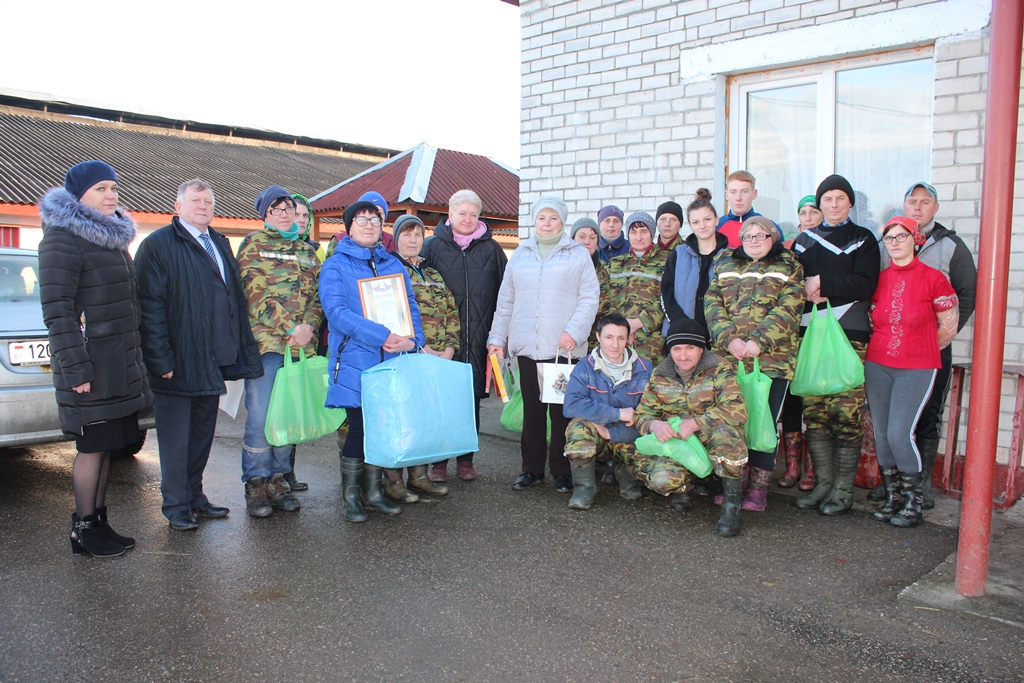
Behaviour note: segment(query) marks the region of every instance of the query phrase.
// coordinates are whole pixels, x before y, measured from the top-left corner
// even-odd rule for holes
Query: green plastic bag
[[[742,360],[738,363],[737,380],[744,398],[747,414],[747,421],[745,425],[745,439],[749,449],[762,452],[773,452],[778,446],[778,430],[769,405],[769,398],[772,380],[760,371],[759,361],[755,356],[752,371],[748,373]]]
[[[799,348],[794,378],[789,391],[794,395],[803,396],[825,396],[843,393],[864,384],[864,365],[832,311],[831,304],[827,303],[825,316],[817,309],[812,310],[811,319]]]
[[[523,401],[518,371],[505,373],[506,387],[509,393],[509,401],[504,405],[500,419],[501,425],[510,431],[521,433],[523,429]],[[547,414],[547,439],[550,443],[551,425],[550,414]]]
[[[300,349],[298,362],[293,363],[290,348],[284,353],[284,365],[276,373],[271,394],[264,435],[272,446],[286,446],[316,439],[336,431],[348,416],[345,409],[325,408],[328,384],[328,359],[322,355],[307,359]]]
[[[705,478],[714,470],[707,450],[695,434],[684,440],[672,438],[665,442],[660,442],[655,434],[651,433],[636,439],[635,446],[638,452],[645,455],[665,457],[672,459],[694,474],[698,478]],[[683,420],[678,417],[673,417],[668,422],[677,432]]]

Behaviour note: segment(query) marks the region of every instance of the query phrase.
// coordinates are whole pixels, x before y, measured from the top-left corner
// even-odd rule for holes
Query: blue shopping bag
[[[370,464],[391,469],[432,463],[479,449],[475,418],[475,401],[472,368],[469,364],[446,360],[424,353],[399,355],[361,373],[365,461]]]

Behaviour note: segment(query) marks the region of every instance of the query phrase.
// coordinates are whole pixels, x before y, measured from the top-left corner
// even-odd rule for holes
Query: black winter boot
[[[717,524],[717,535],[729,537],[738,535],[741,529],[742,519],[741,505],[742,499],[742,479],[728,479],[723,477],[721,481],[723,499],[721,505],[721,514]]]
[[[873,513],[873,518],[878,521],[884,522],[888,522],[893,516],[902,506],[904,501],[901,492],[901,483],[898,469],[894,467],[890,468],[884,467],[880,469],[883,481],[882,487],[886,490],[885,504]]]
[[[808,510],[819,509],[821,503],[828,495],[832,489],[833,477],[832,465],[834,457],[835,441],[832,435],[821,430],[811,430],[806,433],[805,438],[815,472],[815,486],[809,493],[796,499],[795,504],[799,509]]]
[[[371,510],[388,515],[393,515],[401,513],[401,507],[390,502],[382,491],[382,468],[364,463],[361,481],[361,489],[365,506]]]
[[[917,443],[922,462],[922,502],[921,506],[922,510],[928,510],[933,509],[935,505],[935,501],[931,486],[932,475],[939,444],[939,439],[919,439]]]
[[[109,539],[122,546],[127,550],[134,548],[136,544],[135,539],[131,537],[123,536],[113,530],[108,522],[107,513],[107,506],[96,508],[95,514],[98,520],[100,527]]]
[[[93,557],[100,558],[116,557],[125,553],[125,547],[108,538],[101,527],[95,514],[80,519],[73,512],[70,539],[73,555],[80,555],[86,553]]]
[[[889,520],[892,525],[904,528],[916,527],[923,522],[922,507],[922,477],[920,473],[909,474],[901,473],[904,502],[903,507]]]
[[[360,481],[363,475],[364,465],[363,461],[352,458],[341,457],[341,468],[344,516],[346,520],[352,522],[366,522],[367,514],[362,503]]]
[[[284,478],[290,489],[290,491],[305,491],[309,488],[308,483],[298,480],[295,474],[295,466],[297,446],[293,445],[292,448],[290,458],[291,472],[284,474]]]
[[[585,510],[590,509],[597,491],[596,474],[596,463],[591,460],[581,467],[571,466],[571,472],[573,487],[573,493],[568,503],[568,507],[572,509]]]
[[[836,441],[833,475],[834,480],[832,490],[828,496],[821,502],[820,513],[829,516],[839,516],[844,514],[852,507],[854,499],[854,488],[853,484],[861,452],[861,442]]]

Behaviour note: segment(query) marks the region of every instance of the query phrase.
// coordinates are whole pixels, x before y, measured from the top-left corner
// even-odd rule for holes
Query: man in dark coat
[[[438,271],[454,297],[460,316],[460,336],[459,353],[455,360],[470,363],[473,367],[476,398],[476,422],[479,429],[479,400],[486,396],[485,383],[487,356],[486,343],[496,307],[497,298],[508,258],[499,244],[493,239],[491,230],[479,217],[482,211],[482,204],[478,195],[470,190],[461,190],[452,196],[449,203],[450,215],[439,222],[423,249],[424,265]],[[458,476],[466,481],[476,479],[472,452],[458,457]],[[432,481],[446,481],[447,460],[432,465],[429,476]]]
[[[175,205],[177,217],[143,241],[136,257],[142,314],[141,333],[144,357],[153,393],[161,469],[162,510],[174,530],[197,529],[196,517],[225,517],[230,510],[211,504],[203,491],[202,480],[214,436],[220,395],[225,393],[225,380],[260,377],[263,371],[256,344],[251,331],[238,267],[227,238],[208,227],[214,216],[214,196],[211,186],[197,178],[180,185]]]

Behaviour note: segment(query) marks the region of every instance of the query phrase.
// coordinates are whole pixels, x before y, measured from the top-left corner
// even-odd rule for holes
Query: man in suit
[[[198,178],[183,183],[178,191],[172,223],[154,232],[139,245],[136,262],[142,318],[140,328],[144,357],[153,391],[161,473],[162,510],[173,530],[196,530],[198,517],[214,518],[227,516],[228,508],[213,505],[203,492],[202,479],[213,441],[220,395],[225,393],[225,380],[260,378],[263,372],[258,350],[250,329],[238,267],[227,238],[209,227],[214,215],[215,199],[211,186]]]

